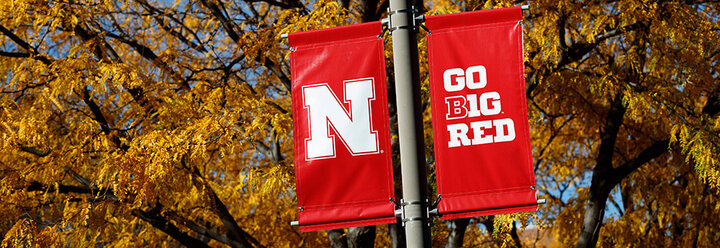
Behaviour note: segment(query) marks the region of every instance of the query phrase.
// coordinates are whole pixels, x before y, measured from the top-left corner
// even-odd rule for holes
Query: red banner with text
[[[438,207],[441,219],[448,219],[518,212],[533,211],[537,210],[537,203],[529,133],[524,81],[522,39],[522,15],[520,7],[508,8],[427,17],[426,26],[432,32],[428,36],[429,64],[434,142],[438,193],[441,197]]]
[[[288,38],[291,49],[292,89],[292,99],[294,130],[295,169],[300,231],[310,231],[382,224],[395,222],[394,205],[390,200],[394,196],[390,141],[383,40],[378,37],[382,29],[381,22],[368,23],[290,34]]]

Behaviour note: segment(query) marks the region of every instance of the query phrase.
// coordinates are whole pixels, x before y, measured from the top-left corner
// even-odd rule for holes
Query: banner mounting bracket
[[[386,30],[388,30],[390,19],[390,15],[396,13],[405,12],[417,14],[417,12],[413,6],[411,9],[404,9],[392,11],[390,11],[388,7],[388,9],[389,17],[387,18],[382,19],[381,22],[383,26],[383,30],[379,36],[380,39]],[[414,17],[414,21],[413,25],[418,25],[425,30],[430,34],[432,33],[428,28],[421,24],[424,23],[425,19],[424,15],[419,15]],[[287,33],[284,33],[280,35],[280,39],[285,39],[289,38]],[[529,10],[529,5],[522,5],[521,8],[523,10]]]

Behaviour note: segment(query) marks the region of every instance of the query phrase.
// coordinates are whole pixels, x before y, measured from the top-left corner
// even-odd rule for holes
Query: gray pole
[[[389,4],[391,16],[390,27],[392,34],[395,82],[401,166],[403,193],[403,207],[407,247],[431,247],[431,241],[430,230],[427,215],[427,190],[424,148],[424,139],[421,106],[417,39],[413,24],[414,15],[410,10],[410,4],[405,0],[390,0]]]

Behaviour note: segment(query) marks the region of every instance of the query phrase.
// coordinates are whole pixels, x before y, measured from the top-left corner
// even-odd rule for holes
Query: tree
[[[292,165],[287,155],[291,151],[287,136],[291,126],[288,89],[290,82],[275,36],[279,27],[267,24],[286,19],[281,11],[267,3],[228,3],[213,1],[187,2],[140,1],[12,1],[3,3],[1,22],[3,82],[2,107],[2,168],[3,220],[30,221],[43,232],[54,242],[81,247],[97,244],[120,245],[179,245],[201,247],[225,245],[233,247],[270,246],[319,242],[322,237],[316,233],[300,234],[284,221],[292,218],[294,197],[291,193]],[[4,234],[10,226],[3,226]],[[265,53],[270,48],[276,53]]]
[[[297,218],[293,176],[289,65],[286,45],[279,34],[378,20],[386,16],[387,0],[341,1],[252,0],[238,1],[126,1],[66,0],[46,1],[14,0],[0,2],[0,77],[0,179],[0,228],[4,246],[91,245],[143,246],[234,247],[321,246],[405,246],[400,224],[300,233],[287,223]],[[720,142],[719,25],[718,1],[453,1],[440,0],[414,3],[420,12],[430,15],[531,4],[524,17],[527,97],[538,188],[549,201],[537,215],[513,214],[434,223],[434,246],[458,247],[464,245],[520,246],[533,244],[520,238],[515,221],[525,224],[532,218],[557,240],[580,247],[645,245],[706,246],[720,242],[718,200]],[[426,43],[420,42],[423,101],[428,102]],[[426,155],[433,161],[429,111],[425,107]],[[394,96],[391,68],[388,95]],[[434,184],[431,166],[429,183]],[[393,99],[389,111],[394,116]],[[388,44],[386,58],[391,58]]]
[[[528,97],[533,107],[531,117],[536,153],[536,167],[547,194],[551,199],[550,208],[556,209],[557,217],[547,216],[556,221],[557,238],[569,243],[576,239],[576,247],[593,247],[598,243],[625,246],[641,241],[649,244],[710,245],[718,240],[717,217],[701,213],[719,206],[708,199],[718,195],[718,131],[720,86],[717,82],[718,28],[716,3],[701,1],[670,2],[662,1],[614,1],[592,4],[570,2],[540,2],[528,25]],[[614,204],[620,216],[616,219],[605,219],[607,202]],[[563,193],[566,189],[577,191],[568,200]],[[550,192],[550,188],[560,188],[561,194]]]

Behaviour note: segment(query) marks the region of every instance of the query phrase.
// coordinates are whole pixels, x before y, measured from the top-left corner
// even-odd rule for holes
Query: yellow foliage
[[[326,232],[301,233],[287,223],[297,219],[294,182],[292,118],[287,44],[280,34],[346,25],[385,17],[385,1],[163,1],[149,0],[121,1],[99,0],[65,1],[11,0],[0,2],[0,161],[0,229],[5,247],[169,246],[239,246],[238,241],[266,247],[316,247],[329,245]],[[582,230],[587,206],[601,190],[609,191],[596,242],[602,246],[711,246],[717,243],[720,178],[720,90],[718,77],[720,53],[720,9],[716,3],[701,1],[621,1],[603,2],[539,0],[522,2],[531,8],[523,13],[526,79],[531,142],[540,198],[549,199],[536,214],[514,214],[470,219],[464,239],[467,246],[545,245],[538,240],[515,238],[527,226],[567,247],[575,244]],[[424,2],[426,16],[518,5],[518,1],[434,0]],[[422,102],[429,102],[425,31],[418,32]],[[442,246],[453,231],[448,221],[433,221],[433,245]],[[432,161],[432,137],[430,107],[423,109],[427,158]],[[375,246],[391,246],[390,226],[380,226],[376,231]],[[392,44],[386,33],[386,63],[391,66]],[[592,180],[596,174],[600,180],[619,176],[602,187]],[[397,134],[393,134],[393,161],[398,161]]]

